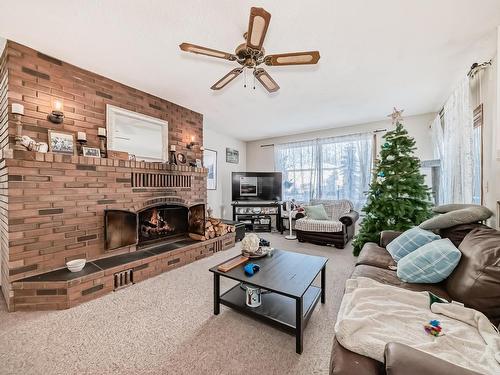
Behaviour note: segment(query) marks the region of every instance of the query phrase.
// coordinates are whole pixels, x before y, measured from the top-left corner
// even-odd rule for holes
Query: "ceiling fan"
[[[296,52],[270,55],[266,56],[263,46],[264,39],[271,19],[271,14],[266,11],[263,8],[251,7],[248,30],[243,36],[246,42],[239,45],[236,49],[234,54],[188,43],[183,43],[179,46],[182,51],[224,59],[231,61],[235,61],[242,66],[235,68],[215,83],[211,88],[213,90],[219,90],[223,88],[241,74],[244,70],[244,68],[253,69],[253,75],[265,88],[269,92],[273,92],[278,91],[280,87],[268,73],[265,69],[258,67],[262,64],[270,66],[302,65],[311,64],[316,64],[320,58],[319,51]]]

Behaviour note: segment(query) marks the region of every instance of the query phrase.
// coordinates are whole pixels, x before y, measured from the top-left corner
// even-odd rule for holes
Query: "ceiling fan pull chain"
[[[256,70],[254,67],[253,82],[253,89],[255,90],[256,89],[255,84],[255,74]]]
[[[247,83],[247,78],[246,69],[244,69],[244,85],[245,89],[247,86],[246,81]]]

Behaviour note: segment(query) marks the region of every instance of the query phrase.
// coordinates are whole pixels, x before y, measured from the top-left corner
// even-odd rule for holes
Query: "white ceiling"
[[[190,108],[204,114],[206,125],[242,140],[249,140],[380,120],[395,106],[404,108],[407,115],[437,111],[449,95],[454,85],[473,62],[491,58],[495,50],[495,29],[500,23],[500,0],[311,0],[307,1],[291,0],[254,1],[214,0],[86,0],[14,1],[0,0],[0,35],[39,50],[45,53]],[[221,92],[214,92],[208,88],[237,65],[228,61],[182,53],[177,46],[184,41],[230,52],[243,41],[242,35],[246,30],[250,6],[262,6],[273,15],[265,43],[266,52],[273,53],[318,49],[322,55],[318,66],[270,67],[266,68],[282,88],[278,93],[268,94],[258,84],[256,90],[244,88],[242,75]]]

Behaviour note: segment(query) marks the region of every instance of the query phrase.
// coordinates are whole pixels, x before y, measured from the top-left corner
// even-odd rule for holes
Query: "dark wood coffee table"
[[[230,307],[244,314],[254,317],[293,334],[296,336],[296,352],[301,354],[303,350],[303,331],[317,303],[321,298],[321,303],[325,303],[326,264],[329,258],[279,250],[275,250],[272,256],[251,260],[251,262],[260,265],[260,271],[250,277],[245,274],[243,268],[243,264],[227,272],[222,272],[217,269],[218,265],[209,270],[214,273],[214,314],[218,315],[220,311],[220,304]],[[245,304],[245,292],[238,284],[220,295],[220,276],[225,277],[273,292],[262,296],[262,303],[259,307],[251,308]],[[311,285],[320,272],[321,274],[321,287]]]

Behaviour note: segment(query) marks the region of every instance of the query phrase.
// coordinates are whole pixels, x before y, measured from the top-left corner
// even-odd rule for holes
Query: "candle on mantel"
[[[104,128],[100,127],[99,129],[98,127],[98,136],[106,137],[106,128]]]
[[[176,146],[175,145],[171,145],[170,147],[170,151],[176,151]]]
[[[86,133],[84,132],[77,132],[77,140],[80,141],[84,141],[88,140],[86,138]]]

